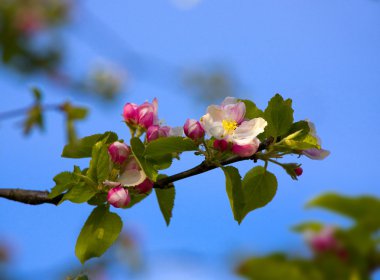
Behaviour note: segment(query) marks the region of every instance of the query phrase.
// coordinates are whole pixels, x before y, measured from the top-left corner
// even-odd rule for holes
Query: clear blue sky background
[[[93,0],[81,6],[75,16],[75,23],[65,31],[70,51],[66,69],[72,73],[80,73],[98,57],[114,60],[122,65],[128,65],[128,57],[120,41],[92,22],[96,15],[139,53],[153,57],[153,65],[160,67],[159,74],[147,78],[141,73],[133,79],[128,92],[115,104],[105,104],[73,93],[68,96],[66,92],[38,78],[26,80],[0,69],[1,111],[26,106],[30,103],[28,85],[40,85],[46,94],[45,99],[48,103],[60,102],[68,98],[74,102],[91,106],[91,116],[77,128],[82,136],[108,130],[116,131],[121,137],[128,138],[128,132],[121,120],[121,113],[124,103],[129,101],[139,103],[159,97],[159,115],[170,125],[182,125],[187,117],[199,118],[205,113],[206,105],[202,105],[176,85],[176,77],[166,70],[166,63],[180,67],[190,66],[205,67],[209,63],[226,63],[245,86],[238,92],[239,97],[252,99],[262,108],[276,92],[293,99],[296,119],[310,119],[315,123],[325,148],[331,150],[331,157],[321,162],[302,159],[304,175],[295,183],[278,168],[269,168],[278,175],[279,187],[277,195],[268,206],[250,214],[239,227],[233,219],[225,191],[223,173],[219,170],[178,182],[176,203],[172,223],[168,229],[162,218],[154,195],[131,210],[118,212],[127,226],[139,233],[144,253],[148,260],[149,271],[141,279],[178,279],[178,274],[186,274],[191,279],[233,279],[231,256],[246,253],[264,254],[276,250],[306,251],[302,239],[288,230],[290,226],[307,219],[322,219],[328,222],[347,222],[322,211],[303,209],[303,205],[311,198],[326,191],[335,191],[347,194],[371,194],[379,196],[378,170],[380,125],[379,95],[380,81],[380,2],[370,0],[322,0],[318,1],[284,0],[251,1],[203,0],[189,10],[180,9],[168,0],[146,1],[107,1]],[[59,207],[45,205],[36,207],[0,200],[0,239],[9,241],[15,249],[12,269],[26,279],[53,279],[53,271],[77,262],[74,253],[74,246],[81,227],[92,209],[88,206],[65,203]],[[51,112],[48,116],[46,133],[24,138],[13,122],[1,123],[0,160],[1,164],[0,187],[16,187],[34,189],[48,189],[53,186],[52,176],[64,170],[70,170],[78,161],[59,158],[65,139],[62,116]],[[194,165],[200,160],[186,154],[183,161],[177,163],[169,170],[171,174]],[[248,170],[249,166],[245,163],[237,165],[243,170]]]

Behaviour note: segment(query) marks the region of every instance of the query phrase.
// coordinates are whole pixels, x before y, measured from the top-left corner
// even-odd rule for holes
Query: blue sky
[[[237,93],[239,97],[253,99],[262,109],[276,92],[293,99],[296,119],[310,119],[315,123],[325,148],[331,150],[331,157],[321,162],[302,159],[304,173],[298,182],[293,181],[276,167],[269,167],[278,176],[279,186],[277,195],[268,206],[250,214],[239,227],[234,221],[225,192],[223,173],[218,170],[178,182],[176,203],[172,223],[168,229],[161,216],[154,195],[129,211],[116,211],[122,216],[126,227],[131,227],[140,233],[143,250],[151,264],[150,273],[145,279],[154,279],[172,267],[186,267],[180,270],[195,273],[192,261],[200,268],[196,279],[222,279],[216,275],[230,273],[231,266],[226,264],[233,254],[248,253],[264,254],[271,251],[292,249],[298,252],[305,252],[302,239],[288,230],[290,226],[303,220],[316,218],[331,222],[348,222],[321,211],[303,209],[303,205],[314,196],[326,191],[335,191],[347,194],[380,194],[377,178],[380,152],[377,139],[380,135],[379,119],[380,57],[380,3],[369,0],[323,0],[319,1],[283,0],[252,1],[202,0],[190,9],[181,9],[169,0],[149,1],[94,1],[84,3],[74,15],[74,23],[64,31],[69,51],[65,68],[73,74],[80,73],[96,59],[112,60],[127,68],[137,66],[130,63],[126,44],[151,61],[153,74],[142,72],[132,78],[128,92],[114,104],[107,104],[58,88],[41,78],[23,79],[0,68],[0,89],[3,95],[0,111],[27,106],[30,102],[28,89],[30,85],[40,85],[46,94],[45,99],[48,103],[60,102],[67,99],[91,107],[90,118],[78,126],[81,136],[108,130],[116,131],[121,137],[128,138],[128,132],[120,116],[124,104],[129,101],[139,103],[157,97],[159,101],[159,114],[170,126],[182,125],[187,117],[198,118],[205,113],[206,105],[197,102],[178,85],[178,69],[189,67],[205,68],[210,64],[220,63],[229,67],[243,85]],[[80,229],[91,210],[90,206],[65,203],[58,207],[47,205],[35,207],[0,200],[0,238],[9,241],[16,248],[13,269],[23,275],[23,279],[31,279],[43,270],[48,275],[51,268],[77,263],[74,254],[75,241]],[[64,122],[59,114],[49,113],[46,134],[35,133],[29,138],[22,137],[14,122],[1,123],[0,161],[1,159],[0,187],[15,187],[43,190],[53,186],[52,176],[64,170],[69,170],[77,161],[59,158],[66,137],[61,126]],[[194,165],[201,160],[185,154],[182,161],[175,163],[168,173],[172,174]],[[94,22],[94,17],[99,19],[123,39],[116,38]],[[236,165],[243,170],[248,170],[249,164],[244,163]],[[169,260],[158,266],[156,258]]]

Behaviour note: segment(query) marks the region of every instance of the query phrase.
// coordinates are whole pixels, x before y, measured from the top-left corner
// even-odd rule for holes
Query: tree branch
[[[198,165],[192,168],[182,172],[163,178],[154,183],[154,188],[162,189],[172,187],[170,184],[174,182],[206,172],[217,168],[223,166],[242,161],[249,160],[258,160],[255,153],[252,157],[244,157],[234,156],[224,161],[217,165],[215,164],[210,164],[205,161]],[[0,189],[0,197],[8,199],[14,201],[32,205],[48,204],[52,204],[57,205],[61,200],[63,195],[58,196],[53,199],[48,197],[49,191],[44,191],[17,189],[7,188],[9,189]],[[265,149],[273,142],[273,138],[270,138],[260,144],[258,151],[259,152]]]

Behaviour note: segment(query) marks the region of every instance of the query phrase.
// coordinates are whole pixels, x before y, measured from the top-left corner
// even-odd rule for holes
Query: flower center
[[[238,126],[236,121],[232,120],[223,120],[222,123],[222,125],[227,134],[232,134],[234,131]]]

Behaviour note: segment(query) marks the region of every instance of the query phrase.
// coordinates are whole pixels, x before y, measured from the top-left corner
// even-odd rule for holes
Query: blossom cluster
[[[131,130],[133,136],[139,136],[143,133],[146,133],[146,142],[150,142],[162,137],[179,136],[185,135],[199,144],[204,143],[206,133],[210,138],[213,149],[217,152],[232,153],[242,157],[248,157],[253,155],[258,149],[260,142],[257,136],[264,131],[267,122],[263,118],[245,119],[246,108],[244,103],[235,98],[227,97],[221,105],[212,105],[207,108],[207,112],[199,121],[194,119],[187,119],[182,127],[171,127],[160,123],[158,116],[158,102],[156,98],[151,102],[145,102],[140,105],[133,103],[128,103],[124,106],[123,113],[123,118],[125,122]],[[111,187],[108,194],[108,202],[115,207],[127,207],[131,200],[129,191],[127,187],[132,187],[140,193],[148,193],[152,188],[154,184],[146,175],[139,165],[136,159],[131,153],[131,149],[127,144],[119,142],[114,142],[109,146],[108,151],[112,162],[120,167],[120,173],[116,182],[104,182],[105,185]]]

